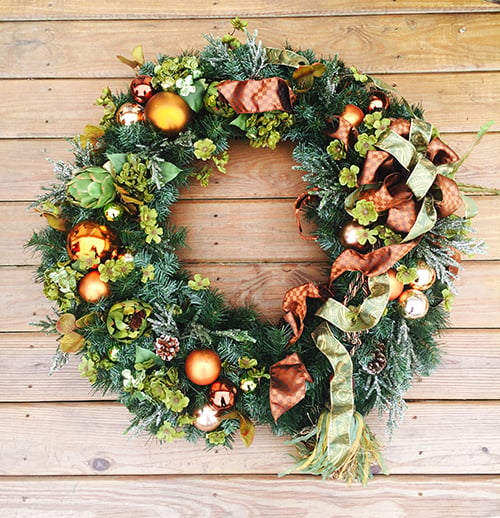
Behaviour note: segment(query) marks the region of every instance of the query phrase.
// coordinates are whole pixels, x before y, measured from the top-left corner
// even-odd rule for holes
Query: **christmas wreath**
[[[429,375],[439,362],[440,348],[435,337],[446,325],[461,253],[474,254],[482,248],[469,234],[474,207],[453,178],[462,161],[440,138],[436,128],[424,120],[421,108],[412,106],[384,84],[335,58],[319,58],[310,50],[266,48],[240,19],[233,19],[233,32],[220,38],[209,35],[204,50],[173,57],[159,54],[156,61],[145,61],[141,46],[134,49],[132,59],[118,57],[137,73],[127,92],[113,93],[107,87],[97,101],[105,111],[99,126],[87,126],[83,134],[71,140],[74,163],[54,162],[57,181],[34,203],[49,225],[32,235],[28,245],[41,252],[37,279],[43,283],[46,297],[55,303],[57,318],[48,318],[39,324],[60,336],[53,369],[63,366],[71,352],[80,354],[80,370],[95,390],[114,393],[133,415],[130,429],[151,434],[161,441],[205,439],[207,446],[231,445],[236,434],[249,446],[257,424],[268,424],[275,434],[291,436],[297,448],[297,469],[339,479],[367,481],[371,464],[381,465],[380,445],[363,419],[372,409],[387,412],[389,428],[395,424],[406,406],[403,397],[415,375]],[[315,232],[302,237],[314,240],[330,258],[330,278],[327,284],[308,283],[288,290],[283,299],[284,317],[278,325],[269,323],[249,307],[230,307],[205,277],[187,272],[176,255],[186,232],[169,224],[170,208],[179,198],[179,189],[196,180],[207,185],[212,174],[225,172],[231,140],[245,138],[252,147],[274,148],[282,140],[295,142],[293,157],[309,188],[295,203],[300,232],[303,217],[315,223]],[[236,36],[238,29],[247,35],[243,44]]]

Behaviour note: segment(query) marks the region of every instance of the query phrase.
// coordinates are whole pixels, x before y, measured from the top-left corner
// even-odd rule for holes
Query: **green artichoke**
[[[125,301],[116,303],[110,309],[107,316],[107,329],[110,335],[118,341],[127,342],[137,339],[148,329],[148,318],[152,311],[152,307],[147,303],[137,300],[127,300]]]
[[[99,167],[89,167],[75,172],[74,177],[68,184],[67,189],[68,198],[73,203],[87,209],[102,208],[114,199],[116,195],[116,191],[112,175],[106,169]]]

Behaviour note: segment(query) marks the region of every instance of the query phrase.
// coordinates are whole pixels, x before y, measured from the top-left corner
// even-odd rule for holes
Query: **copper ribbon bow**
[[[377,212],[387,212],[386,226],[397,232],[409,233],[417,221],[423,199],[430,188],[436,188],[440,193],[439,199],[432,201],[440,217],[449,216],[463,203],[456,182],[436,171],[437,166],[457,161],[459,157],[454,151],[437,137],[430,139],[432,127],[421,121],[408,121],[404,119],[396,119],[390,125],[391,132],[376,145],[381,149],[369,151],[358,179],[359,186],[369,186],[381,182],[380,186],[360,192],[360,198],[374,203]],[[390,150],[398,146],[397,152],[391,154]]]
[[[269,396],[272,416],[276,422],[281,415],[301,401],[305,397],[306,389],[306,382],[313,382],[312,378],[297,353],[293,353],[271,366],[270,371],[271,379]]]
[[[232,80],[227,80],[219,84],[217,88],[219,92],[236,112],[240,114],[245,113],[259,113],[278,110],[292,113],[292,107],[296,97],[286,82],[286,81],[278,77],[272,77],[259,80],[246,80],[242,81]]]

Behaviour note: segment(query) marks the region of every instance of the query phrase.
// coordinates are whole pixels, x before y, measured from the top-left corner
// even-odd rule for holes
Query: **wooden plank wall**
[[[69,159],[65,138],[80,132],[85,124],[98,122],[101,110],[93,104],[103,87],[126,89],[131,72],[116,60],[115,54],[129,55],[133,46],[142,43],[150,60],[159,52],[176,55],[183,49],[202,47],[204,33],[225,34],[231,17],[240,14],[270,47],[289,42],[294,48],[312,48],[322,55],[340,54],[345,61],[392,84],[412,102],[421,102],[450,145],[463,154],[480,126],[492,118],[498,121],[462,169],[461,180],[490,186],[499,185],[500,147],[500,5],[477,0],[362,0],[355,2],[344,0],[248,0],[244,2],[201,0],[196,2],[151,0],[133,3],[120,1],[2,0],[0,7],[0,92],[2,119],[0,126],[1,185],[0,202],[0,512],[0,517],[92,517],[103,516],[230,517],[283,516],[300,518],[321,516],[452,517],[500,517],[500,198],[479,197],[478,234],[488,242],[488,254],[465,260],[449,331],[444,334],[445,363],[433,377],[416,381],[408,396],[408,413],[384,451],[391,477],[378,476],[365,488],[304,476],[275,477],[290,464],[290,448],[261,428],[250,450],[238,444],[233,451],[202,452],[202,446],[179,443],[162,447],[144,438],[128,438],[122,434],[128,423],[127,411],[109,396],[91,395],[86,381],[79,378],[75,361],[52,377],[48,376],[55,339],[38,334],[29,323],[49,313],[51,308],[31,279],[37,259],[23,251],[23,242],[44,222],[26,210],[28,203],[53,176],[47,158]],[[290,146],[284,144],[275,152],[250,150],[245,144],[232,146],[228,176],[217,178],[208,189],[193,188],[176,207],[175,218],[190,229],[189,247],[182,256],[192,269],[208,275],[234,302],[253,302],[272,318],[279,318],[282,292],[298,282],[323,276],[324,258],[314,245],[301,241],[295,230],[291,203],[302,187],[298,174],[291,169]],[[373,416],[369,419],[375,431],[384,436],[384,423]]]

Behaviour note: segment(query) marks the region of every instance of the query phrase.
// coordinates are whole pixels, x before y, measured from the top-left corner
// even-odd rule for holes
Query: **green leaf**
[[[111,164],[112,168],[112,172],[119,173],[127,160],[127,155],[124,153],[115,153],[117,154],[112,154],[108,155],[108,159]]]
[[[149,360],[152,360],[154,364],[160,367],[164,367],[164,361],[152,351],[146,349],[136,345],[136,353],[135,362],[136,364],[140,363],[144,363]]]
[[[205,81],[202,79],[200,80],[196,80],[193,84],[195,91],[190,93],[186,96],[181,96],[191,109],[195,112],[199,112],[203,106],[203,98],[205,93],[206,87]]]
[[[160,166],[161,174],[161,180],[166,183],[167,183],[174,179],[182,170],[174,164],[170,162],[162,162]]]
[[[247,120],[249,116],[246,114],[242,113],[232,121],[229,124],[237,127],[243,131],[246,131],[247,127]]]

